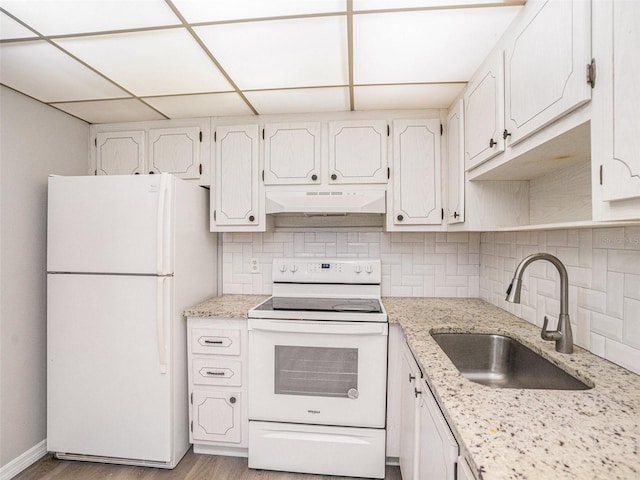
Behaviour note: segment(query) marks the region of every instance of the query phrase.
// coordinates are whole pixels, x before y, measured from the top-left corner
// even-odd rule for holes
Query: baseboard
[[[10,462],[0,468],[0,480],[9,480],[39,460],[47,454],[47,441],[45,439]]]

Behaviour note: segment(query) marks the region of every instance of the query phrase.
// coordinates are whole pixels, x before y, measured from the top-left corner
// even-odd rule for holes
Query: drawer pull
[[[208,344],[223,344],[223,341],[221,340],[205,340],[205,343]]]
[[[225,374],[225,372],[219,372],[207,371],[206,373],[207,375],[216,376],[224,376]]]

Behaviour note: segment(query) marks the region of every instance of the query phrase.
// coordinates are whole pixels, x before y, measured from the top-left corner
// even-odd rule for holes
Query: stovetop
[[[274,311],[282,310],[289,311],[337,312],[346,313],[382,313],[382,308],[379,299],[325,298],[293,297],[272,297],[254,309],[261,311],[267,310]]]

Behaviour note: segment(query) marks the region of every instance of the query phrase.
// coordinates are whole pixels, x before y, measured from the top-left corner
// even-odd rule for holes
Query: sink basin
[[[507,336],[495,334],[435,333],[432,336],[463,376],[471,381],[492,387],[499,388],[570,390],[584,390],[592,388],[569,374],[519,342]]]

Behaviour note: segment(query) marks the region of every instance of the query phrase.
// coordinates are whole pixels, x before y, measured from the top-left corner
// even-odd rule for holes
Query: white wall
[[[85,174],[88,155],[88,124],[4,87],[0,87],[0,389],[0,466],[4,467],[46,439],[46,210],[47,176],[51,174]]]
[[[387,296],[407,296],[478,297],[480,237],[479,233],[417,233],[341,232],[323,231],[300,233],[224,233],[223,238],[223,293],[271,294],[271,271],[273,258],[300,256],[349,257],[380,257],[382,264],[382,295]],[[257,258],[261,266],[261,274],[249,273],[250,258]]]
[[[554,329],[559,312],[559,277],[556,268],[547,262],[534,262],[525,272],[521,305],[505,302],[505,290],[510,282],[518,262],[527,255],[538,252],[546,252],[557,256],[567,267],[569,278],[569,310],[575,343],[602,357],[640,374],[640,227],[609,228],[495,233],[482,233],[481,241],[480,297],[540,327],[545,315],[550,315],[550,327]]]

